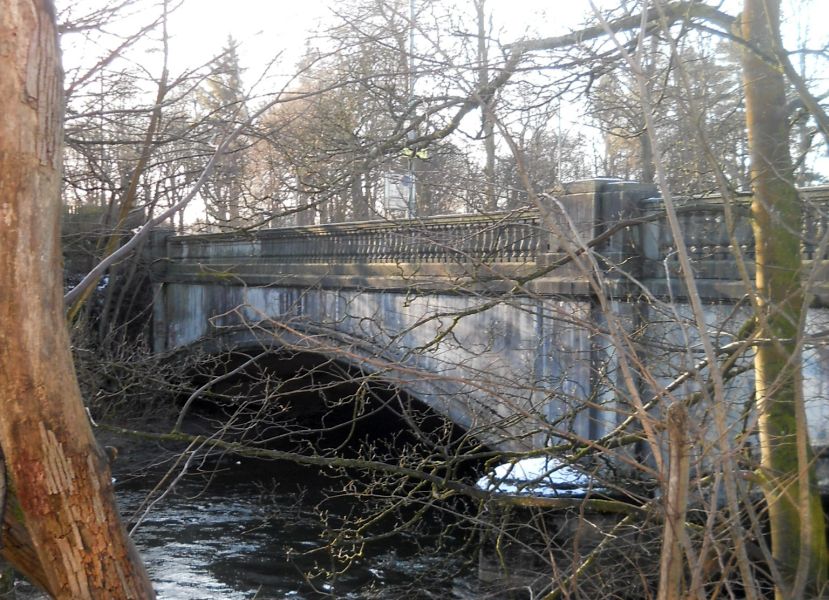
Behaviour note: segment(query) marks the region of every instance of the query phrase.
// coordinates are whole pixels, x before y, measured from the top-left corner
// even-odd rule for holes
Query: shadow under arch
[[[512,449],[499,446],[489,431],[474,425],[477,418],[470,408],[469,391],[465,384],[422,371],[389,358],[380,346],[335,331],[314,326],[290,327],[260,324],[216,328],[215,334],[180,348],[175,352],[195,352],[223,358],[212,378],[205,378],[204,394],[195,401],[202,407],[212,406],[216,422],[223,421],[229,435],[255,439],[257,443],[302,445],[326,449],[346,450],[355,444],[365,451],[366,444],[380,442],[386,452],[392,446],[425,446],[454,460],[472,447],[485,452]]]

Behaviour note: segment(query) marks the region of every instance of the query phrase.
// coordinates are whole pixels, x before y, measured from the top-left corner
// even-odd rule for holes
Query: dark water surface
[[[341,575],[320,574],[318,566],[330,571],[335,564],[326,548],[317,508],[325,497],[324,488],[341,488],[343,481],[324,477],[319,471],[287,463],[266,463],[233,459],[208,475],[192,475],[182,478],[164,498],[156,503],[142,520],[134,536],[161,599],[179,600],[224,599],[401,598],[476,598],[474,562],[468,549],[463,560],[458,539],[437,551],[419,547],[433,540],[398,535],[371,546],[362,559]],[[117,481],[116,488],[126,519],[143,502],[159,478],[145,477]],[[361,503],[350,498],[336,498],[321,505],[335,517],[361,511]],[[317,575],[309,579],[305,574],[316,570]]]

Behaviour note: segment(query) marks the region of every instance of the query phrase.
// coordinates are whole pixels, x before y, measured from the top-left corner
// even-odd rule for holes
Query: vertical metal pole
[[[562,151],[563,147],[562,138],[562,129],[561,106],[561,101],[559,98],[557,114],[557,155],[556,159],[557,163],[556,172],[556,179],[559,184],[562,180],[561,168],[562,164]]]
[[[410,0],[409,48],[409,110],[411,111],[410,122],[413,121],[413,115],[415,100],[415,60],[414,56],[415,42],[415,4],[416,0]],[[411,142],[415,139],[416,135],[414,129],[408,132],[411,154],[408,159],[409,184],[407,206],[408,218],[414,218],[416,215],[416,201],[415,154],[411,146]]]

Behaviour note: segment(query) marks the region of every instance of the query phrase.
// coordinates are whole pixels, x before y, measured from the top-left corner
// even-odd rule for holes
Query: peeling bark
[[[5,461],[9,492],[3,523],[3,555],[20,571],[55,598],[141,599],[154,597],[149,579],[120,521],[115,504],[108,465],[92,434],[75,377],[64,318],[59,233],[62,124],[62,83],[53,8],[49,0],[0,0],[0,143],[0,445]]]

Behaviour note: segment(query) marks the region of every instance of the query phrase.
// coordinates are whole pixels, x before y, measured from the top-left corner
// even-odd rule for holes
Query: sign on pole
[[[415,189],[416,183],[414,174],[404,173],[386,172],[384,175],[384,209],[387,215],[397,217],[405,217],[410,215],[411,199],[415,198]]]

